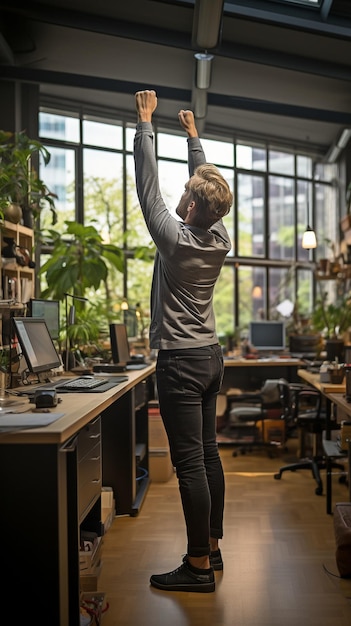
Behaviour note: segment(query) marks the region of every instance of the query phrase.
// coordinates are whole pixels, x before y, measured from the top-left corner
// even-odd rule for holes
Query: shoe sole
[[[151,585],[159,589],[167,591],[176,591],[193,592],[206,593],[210,593],[215,591],[215,582],[196,584],[163,585],[151,579],[150,580]]]

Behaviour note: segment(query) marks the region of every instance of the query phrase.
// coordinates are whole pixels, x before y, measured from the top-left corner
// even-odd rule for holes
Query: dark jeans
[[[188,544],[187,551],[190,556],[203,556],[209,554],[209,536],[220,539],[223,535],[224,475],[216,439],[216,399],[222,383],[223,375],[223,360],[221,348],[218,344],[210,346],[192,349],[168,350],[160,350],[157,359],[156,374],[160,411],[169,440],[172,463],[176,469],[187,531]]]

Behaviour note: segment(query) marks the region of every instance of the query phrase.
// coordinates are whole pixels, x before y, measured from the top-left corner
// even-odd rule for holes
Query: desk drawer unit
[[[99,417],[81,430],[78,436],[77,447],[78,473],[78,487],[79,517],[81,521],[101,494],[102,480],[101,436],[101,419]]]

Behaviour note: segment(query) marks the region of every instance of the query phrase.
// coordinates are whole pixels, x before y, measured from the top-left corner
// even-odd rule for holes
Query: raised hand
[[[195,123],[194,115],[191,110],[180,110],[178,114],[178,118],[181,125],[184,130],[185,130],[189,137],[197,137],[198,135]]]
[[[143,122],[151,122],[153,113],[157,106],[157,100],[156,91],[152,90],[137,91],[135,95],[137,114],[138,112],[138,121]]]

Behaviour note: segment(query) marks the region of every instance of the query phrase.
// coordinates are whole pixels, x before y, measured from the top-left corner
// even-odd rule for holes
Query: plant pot
[[[343,339],[328,339],[325,344],[327,356],[327,361],[332,362],[337,360],[340,363],[342,363],[344,359],[344,350],[345,348]]]
[[[21,221],[22,217],[22,210],[20,205],[15,203],[12,203],[7,205],[7,206],[4,210],[4,219],[12,223],[17,224]]]
[[[329,377],[330,383],[335,384],[340,384],[343,382],[345,374],[345,370],[343,366],[338,368],[330,368],[329,371]]]

